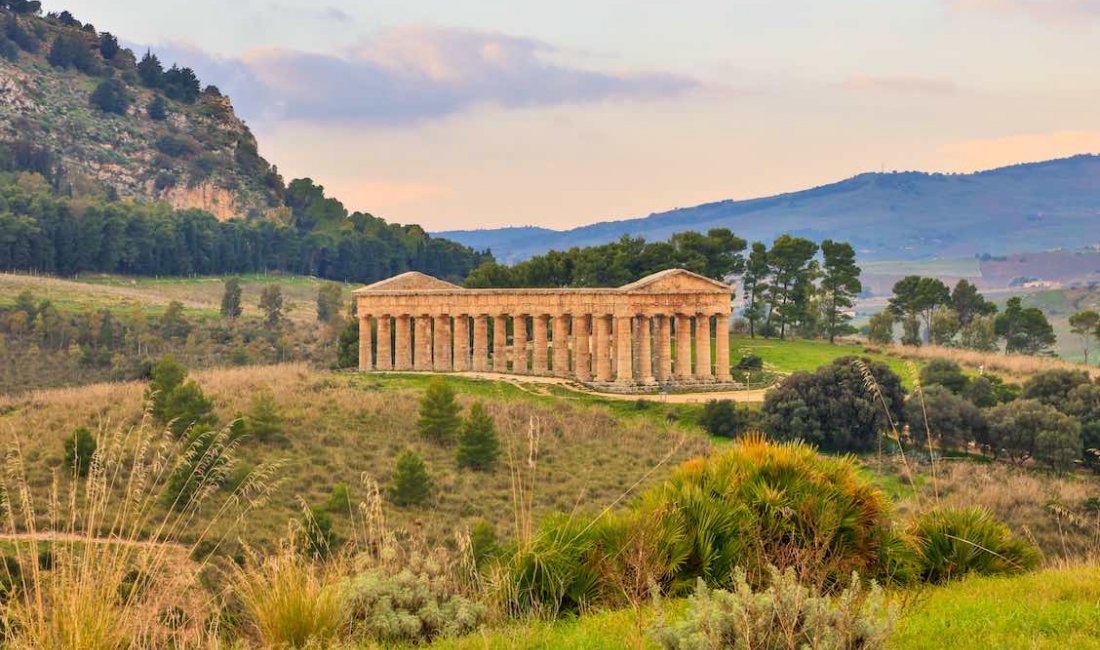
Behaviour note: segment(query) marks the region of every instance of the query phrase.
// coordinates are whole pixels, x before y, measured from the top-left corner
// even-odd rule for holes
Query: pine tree
[[[836,335],[852,332],[852,327],[847,323],[851,318],[847,310],[854,305],[854,297],[863,290],[859,277],[862,269],[855,263],[855,252],[851,244],[826,239],[820,244],[823,257],[823,274],[821,282],[822,304],[824,323],[830,343],[834,342]]]
[[[283,430],[283,419],[272,391],[268,387],[263,387],[253,395],[250,409],[247,416],[247,429],[250,435],[261,442],[268,442],[280,436]]]
[[[459,444],[456,455],[459,467],[463,467],[481,471],[489,470],[500,455],[500,444],[495,429],[494,421],[489,415],[481,402],[476,402],[471,407],[469,415],[464,423],[459,438]]]
[[[418,428],[421,434],[437,442],[449,442],[453,440],[461,425],[461,420],[459,416],[460,407],[455,400],[455,393],[448,383],[441,377],[434,377],[430,383],[420,404],[420,416],[418,424]]]
[[[64,461],[66,466],[76,470],[78,477],[87,477],[97,448],[97,441],[94,435],[86,428],[81,427],[64,440]]]
[[[388,487],[388,493],[392,502],[399,507],[404,507],[423,504],[430,498],[433,486],[424,461],[414,451],[406,450],[397,458],[394,474]]]
[[[233,277],[225,280],[223,296],[221,302],[221,315],[225,318],[232,321],[237,319],[242,314],[241,299],[241,288],[239,278]]]
[[[339,314],[342,300],[342,288],[339,284],[329,283],[322,286],[318,292],[316,304],[318,321],[324,323],[328,323],[335,319]]]
[[[270,327],[277,327],[282,319],[283,302],[283,298],[280,285],[276,284],[268,284],[262,289],[259,304],[260,308],[265,312],[266,316],[265,322]]]

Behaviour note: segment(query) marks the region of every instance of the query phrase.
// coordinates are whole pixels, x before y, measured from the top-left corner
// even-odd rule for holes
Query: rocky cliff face
[[[133,55],[124,49],[118,56],[129,58],[111,62],[94,75],[50,64],[48,57],[52,41],[71,28],[37,16],[15,17],[23,28],[40,39],[38,52],[19,51],[14,61],[0,56],[0,144],[46,157],[56,171],[54,182],[74,194],[105,192],[139,200],[163,200],[178,208],[201,208],[222,219],[262,214],[281,204],[282,182],[274,168],[258,155],[256,140],[246,125],[236,116],[229,99],[210,87],[193,104],[168,100],[154,90],[143,87],[133,70]],[[120,79],[131,102],[124,115],[109,113],[92,106],[89,99],[98,85],[108,78]],[[150,118],[149,107],[159,95],[167,110],[162,119]],[[87,43],[94,53],[96,46],[93,35]]]

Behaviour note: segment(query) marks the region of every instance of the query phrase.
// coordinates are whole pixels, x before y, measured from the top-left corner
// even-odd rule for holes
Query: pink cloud
[[[967,172],[982,170],[1013,164],[1026,160],[1046,160],[1090,152],[1100,152],[1100,131],[1058,131],[1045,133],[1020,134],[994,138],[965,140],[946,144],[940,147],[941,154],[945,157],[946,167],[954,171]]]

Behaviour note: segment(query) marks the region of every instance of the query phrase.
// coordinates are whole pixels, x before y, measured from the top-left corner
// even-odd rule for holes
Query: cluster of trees
[[[477,471],[488,471],[497,463],[501,450],[494,421],[480,401],[471,405],[467,418],[460,417],[461,408],[455,400],[455,392],[445,380],[437,377],[431,381],[420,404],[418,430],[422,436],[439,445],[454,445],[457,467]],[[430,499],[433,491],[433,483],[423,459],[412,450],[405,450],[398,458],[387,490],[390,498],[396,505],[403,507],[423,504]]]
[[[666,242],[646,242],[645,238],[625,236],[616,242],[597,246],[575,247],[565,251],[554,251],[508,266],[487,261],[470,273],[464,285],[471,288],[508,287],[617,287],[665,269],[682,268],[719,280],[742,271],[744,260],[742,254],[746,247],[746,241],[724,228],[710,229],[705,235],[692,231],[675,234]]]
[[[831,452],[870,452],[899,442],[919,451],[934,447],[942,451],[966,452],[976,447],[995,459],[1002,458],[1019,465],[1031,460],[1062,472],[1079,463],[1100,471],[1100,386],[1082,371],[1053,370],[1036,374],[1021,386],[1007,384],[993,375],[967,376],[956,363],[936,359],[921,370],[920,389],[907,396],[900,378],[887,365],[867,359],[842,358],[811,373],[795,373],[765,397],[760,424],[768,436],[781,440],[803,440]]]
[[[786,235],[779,236],[770,247],[759,241],[750,245],[726,228],[715,228],[704,234],[691,231],[675,234],[666,242],[646,242],[644,238],[624,236],[619,241],[603,245],[550,252],[510,266],[488,261],[472,271],[466,279],[466,287],[605,287],[620,286],[665,269],[683,268],[721,281],[735,275],[742,276],[745,304],[745,315],[751,335],[784,336],[793,330],[804,336],[826,336],[831,340],[838,335],[854,331],[849,324],[854,297],[862,291],[854,250],[849,243],[826,240],[820,245],[808,239]]]
[[[29,291],[22,292],[10,306],[0,307],[0,391],[95,381],[134,379],[147,375],[153,359],[166,354],[175,355],[197,365],[263,363],[285,360],[310,359],[327,364],[332,363],[330,346],[318,332],[300,328],[275,327],[283,318],[281,301],[269,296],[267,304],[278,309],[264,311],[262,319],[239,319],[241,307],[238,281],[233,280],[238,290],[235,300],[223,301],[223,310],[234,310],[234,317],[225,321],[188,316],[180,302],[172,301],[161,311],[137,308],[127,311],[111,310],[106,307],[73,309],[60,306],[46,299],[38,299]],[[277,285],[267,285],[275,288],[269,293],[281,295]]]
[[[1049,353],[1056,340],[1053,329],[1042,310],[1034,307],[1024,307],[1020,297],[1009,298],[1002,312],[965,279],[960,279],[953,289],[937,278],[910,275],[898,281],[894,286],[888,309],[872,317],[868,329],[869,340],[875,344],[893,343],[895,326],[899,321],[902,328],[901,344],[917,346],[926,343],[984,351],[998,351],[1002,342],[1006,352],[1036,355]]]
[[[418,226],[398,226],[359,212],[349,215],[338,201],[323,198],[323,189],[306,179],[291,184],[293,188],[307,188],[321,200],[293,204],[292,220],[289,224],[266,218],[236,219],[222,222],[200,210],[174,210],[164,204],[137,204],[108,200],[78,201],[54,195],[47,183],[28,175],[0,174],[0,269],[71,275],[87,271],[141,275],[229,274],[274,271],[295,273],[366,284],[410,269],[458,281],[486,257],[452,241],[431,237]]]

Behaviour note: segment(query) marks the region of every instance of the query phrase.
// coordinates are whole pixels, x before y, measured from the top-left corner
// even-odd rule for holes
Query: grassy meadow
[[[971,577],[946,586],[929,588],[917,594],[895,592],[893,596],[903,613],[887,646],[891,650],[985,649],[1022,650],[1066,648],[1100,648],[1100,566],[1049,569],[1016,577]],[[610,612],[601,612],[554,622],[537,621],[486,631],[461,638],[441,640],[428,646],[434,650],[487,650],[498,648],[561,650],[588,648],[632,650],[661,648],[646,632],[661,615],[675,621],[683,607],[679,601],[666,602],[661,612],[650,606]]]
[[[149,315],[159,315],[170,301],[180,301],[187,315],[197,319],[218,317],[225,278],[214,276],[152,278],[103,274],[85,274],[72,278],[22,274],[0,273],[0,307],[13,304],[17,295],[29,289],[37,299],[48,299],[59,308],[81,311],[88,309],[107,309],[117,313],[127,313],[139,307]],[[241,276],[243,317],[261,317],[258,305],[260,293],[265,285],[277,283],[282,288],[285,317],[296,322],[314,322],[316,298],[319,287],[332,281],[297,275],[281,275],[247,274]],[[343,284],[345,300],[349,301],[354,286]]]
[[[457,470],[453,447],[442,447],[422,438],[416,431],[419,401],[428,378],[415,375],[370,375],[316,371],[301,363],[199,371],[191,373],[214,403],[219,423],[225,424],[249,410],[252,397],[260,389],[271,390],[284,421],[281,439],[265,443],[245,441],[238,454],[245,468],[281,460],[277,491],[270,503],[250,516],[240,534],[253,543],[270,544],[285,535],[287,521],[299,516],[303,506],[324,504],[337,484],[348,484],[353,502],[363,498],[367,478],[384,485],[390,478],[397,455],[409,447],[423,456],[436,487],[434,500],[424,508],[394,509],[388,513],[391,525],[436,542],[483,519],[505,537],[512,528],[512,488],[506,462],[487,474]],[[553,510],[601,510],[636,487],[656,480],[685,458],[705,452],[709,445],[703,433],[667,414],[687,406],[638,408],[634,404],[588,399],[566,400],[512,383],[452,378],[462,407],[481,399],[495,420],[505,449],[525,458],[531,433],[538,437],[537,514]],[[33,487],[44,495],[63,459],[63,439],[80,426],[103,431],[137,424],[142,415],[143,383],[129,382],[37,391],[13,397],[0,397],[0,431],[5,440],[19,439],[32,472]],[[346,534],[351,519],[346,509],[333,512],[338,533]]]

